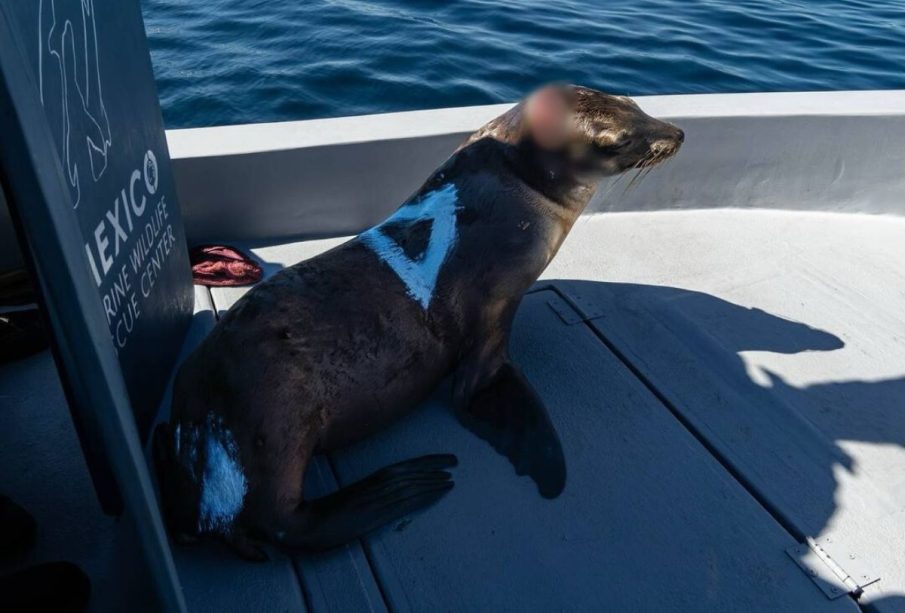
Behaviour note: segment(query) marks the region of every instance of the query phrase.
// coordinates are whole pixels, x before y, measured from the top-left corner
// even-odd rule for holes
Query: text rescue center
[[[175,241],[167,209],[166,197],[162,196],[154,205],[148,199],[156,194],[159,182],[157,160],[153,152],[149,149],[145,154],[141,170],[133,169],[127,186],[122,188],[110,209],[106,210],[93,232],[93,239],[84,244],[93,276],[99,289],[107,282],[109,273],[113,273],[112,282],[102,293],[103,305],[112,336],[118,349],[125,347],[130,333],[141,314],[141,303],[137,296],[138,290],[145,299],[149,296]],[[127,249],[127,243],[137,234],[135,244]],[[120,264],[121,256],[129,258]]]

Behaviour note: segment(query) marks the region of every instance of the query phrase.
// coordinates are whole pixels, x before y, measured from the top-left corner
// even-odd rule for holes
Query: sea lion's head
[[[570,85],[550,85],[536,91],[509,111],[485,125],[466,140],[463,147],[487,137],[510,145],[510,152],[521,165],[525,179],[542,187],[572,190],[575,186],[594,187],[604,177],[618,174],[628,170],[650,168],[676,154],[684,140],[684,132],[676,126],[648,115],[631,98],[611,95],[585,87]]]
[[[538,91],[526,101],[526,117],[529,129],[528,133],[538,146],[550,150],[562,148],[577,167],[597,170],[605,176],[617,174],[629,169],[650,167],[675,155],[684,140],[684,132],[676,126],[649,116],[629,97],[609,95],[589,88],[575,86],[567,87],[551,86]]]

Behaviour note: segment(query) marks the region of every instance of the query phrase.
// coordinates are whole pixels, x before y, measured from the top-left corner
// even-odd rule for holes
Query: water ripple
[[[493,0],[206,0],[144,0],[143,6],[166,123],[170,127],[207,126],[512,101],[540,83],[556,80],[581,83],[618,93],[633,94],[905,88],[905,0],[558,0],[523,0],[514,4]]]

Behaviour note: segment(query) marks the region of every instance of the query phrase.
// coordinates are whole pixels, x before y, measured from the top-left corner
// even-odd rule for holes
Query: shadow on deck
[[[507,461],[460,427],[448,410],[445,385],[420,409],[381,434],[313,464],[306,478],[307,494],[320,495],[389,463],[424,453],[453,452],[460,456],[456,489],[437,505],[349,546],[319,557],[290,558],[275,552],[271,562],[254,566],[215,546],[175,550],[182,580],[192,610],[468,610],[780,610],[799,611],[856,610],[850,599],[828,600],[784,552],[808,535],[836,534],[886,569],[900,546],[905,480],[898,468],[905,445],[905,378],[822,380],[813,373],[833,371],[833,361],[812,363],[810,353],[828,357],[851,348],[851,326],[827,326],[771,314],[768,299],[760,309],[712,293],[653,284],[558,278],[542,280],[522,305],[514,329],[512,353],[547,404],[563,442],[570,476],[564,495],[553,501],[541,500],[531,482],[515,475]],[[0,369],[2,489],[33,510],[42,526],[38,559],[67,558],[82,563],[96,582],[95,610],[109,610],[139,597],[141,586],[130,587],[121,576],[141,577],[129,532],[99,513],[50,357],[45,354]],[[200,290],[192,342],[198,342],[214,323],[214,313],[230,307],[241,291]],[[887,612],[905,605],[905,599],[890,591],[875,594],[869,605]],[[269,275],[298,253],[276,257],[264,250]],[[829,306],[849,305],[821,321],[844,321],[855,306],[840,299]],[[894,572],[877,583],[898,589]],[[801,299],[813,298],[812,285],[800,286]]]

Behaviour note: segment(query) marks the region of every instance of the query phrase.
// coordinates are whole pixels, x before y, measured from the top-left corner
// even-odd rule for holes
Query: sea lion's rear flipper
[[[458,464],[455,455],[444,454],[419,457],[391,465],[329,495],[302,503],[287,525],[276,533],[276,541],[287,547],[311,552],[324,550],[347,543],[405,515],[434,503],[452,489],[454,483],[446,470]]]
[[[540,494],[546,498],[555,498],[563,491],[566,479],[566,466],[559,438],[541,399],[519,370],[511,362],[505,361],[492,376],[477,385],[470,398],[461,403],[456,413],[461,423],[489,443],[499,452],[509,458],[519,475],[529,475],[537,484]]]

